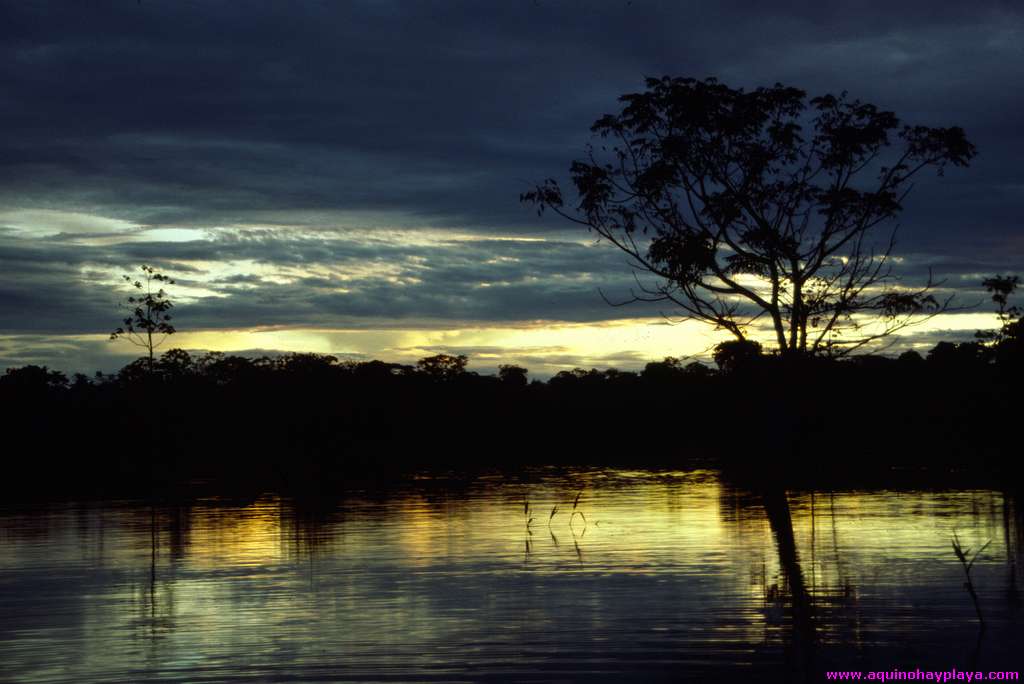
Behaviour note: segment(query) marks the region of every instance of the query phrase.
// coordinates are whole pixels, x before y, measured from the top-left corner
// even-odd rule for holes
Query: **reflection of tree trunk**
[[[1004,490],[1003,495],[1003,531],[1008,573],[1008,596],[1009,604],[1012,610],[1019,610],[1022,602],[1018,586],[1017,577],[1021,563],[1022,533],[1022,522],[1020,496],[1014,496],[1010,491]]]
[[[793,529],[792,518],[784,490],[779,487],[769,487],[762,492],[763,505],[776,541],[779,561],[791,592],[794,633],[794,645],[798,653],[804,656],[803,660],[808,657],[815,638],[815,632],[812,617],[812,599],[808,591],[799,561]]]
[[[156,578],[157,542],[156,519],[155,504],[151,504],[150,534],[151,548],[150,583],[149,585],[151,620],[151,630],[155,630],[156,610],[156,600],[155,596]]]
[[[810,548],[811,560],[810,569],[811,575],[810,581],[812,593],[816,587],[816,521],[815,498],[813,490],[810,494],[810,517],[811,533]]]

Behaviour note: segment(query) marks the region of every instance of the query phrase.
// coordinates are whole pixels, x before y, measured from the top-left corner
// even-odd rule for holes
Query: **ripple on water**
[[[153,507],[127,502],[51,505],[0,512],[0,679],[28,682],[87,681],[388,681],[668,679],[729,671],[768,681],[800,669],[924,667],[1014,669],[1020,603],[1014,592],[1021,555],[1021,508],[995,491],[900,491],[787,492],[789,519],[769,519],[757,495],[729,486],[713,473],[591,470],[523,479],[494,476],[466,484],[423,479],[383,491],[350,492],[329,506],[266,496],[244,505],[213,499]],[[992,540],[972,572],[989,626],[980,643],[974,611],[950,544],[953,532],[974,549]],[[796,557],[784,554],[775,540],[781,525],[792,530]]]

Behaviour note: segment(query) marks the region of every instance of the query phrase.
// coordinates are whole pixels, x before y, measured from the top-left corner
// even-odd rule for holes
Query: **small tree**
[[[1020,277],[1015,275],[1001,276],[997,275],[984,280],[982,284],[991,295],[992,300],[995,305],[1000,326],[998,330],[977,331],[975,335],[986,347],[997,362],[1003,363],[1021,360],[1024,350],[1024,309],[1015,305],[1010,305],[1009,300],[1020,284]]]
[[[1009,305],[1009,298],[1016,290],[1020,283],[1020,276],[1001,276],[997,275],[986,279],[981,283],[990,294],[995,306],[1000,325],[999,330],[978,331],[975,336],[982,340],[989,341],[997,346],[1007,339],[1013,336],[1016,331],[1015,327],[1024,312],[1021,307]]]
[[[715,81],[667,77],[647,80],[647,91],[621,97],[622,112],[600,118],[590,129],[605,141],[569,170],[579,198],[575,208],[567,208],[560,185],[551,178],[520,197],[541,212],[548,209],[591,230],[627,254],[635,273],[654,275],[654,283],[638,280],[631,301],[668,301],[679,307],[686,317],[706,322],[744,341],[754,321],[768,319],[779,353],[842,355],[946,308],[950,300],[936,300],[932,278],[916,289],[899,288],[891,270],[895,229],[873,242],[872,230],[899,217],[912,178],[922,170],[966,165],[976,152],[960,127],[902,126],[894,114],[867,103],[829,94],[809,99],[804,91],[779,85],[747,92]],[[863,330],[866,321],[881,322],[881,329]]]
[[[111,333],[110,339],[114,340],[123,337],[135,345],[145,349],[148,357],[147,370],[152,374],[154,363],[154,350],[162,344],[168,336],[175,333],[175,328],[171,325],[169,311],[174,306],[161,284],[173,285],[174,281],[167,276],[157,272],[152,266],[141,265],[142,277],[136,278],[124,274],[123,279],[135,289],[135,293],[127,298],[125,304],[130,313],[124,318],[121,326]]]

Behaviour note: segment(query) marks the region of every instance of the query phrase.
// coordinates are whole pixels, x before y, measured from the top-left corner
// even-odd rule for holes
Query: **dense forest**
[[[4,423],[6,486],[10,493],[68,489],[97,492],[202,481],[293,488],[324,487],[341,478],[378,477],[425,468],[467,471],[499,467],[595,464],[679,467],[701,460],[721,467],[742,466],[743,472],[802,476],[870,469],[930,468],[1016,474],[1020,388],[1024,373],[1024,349],[1017,322],[993,338],[956,344],[942,341],[923,356],[912,350],[896,357],[862,355],[844,359],[796,358],[763,353],[757,343],[727,342],[715,349],[716,367],[671,358],[647,364],[641,373],[576,369],[559,373],[545,382],[529,379],[526,368],[502,366],[496,376],[466,371],[466,357],[440,354],[411,366],[381,362],[343,362],[329,355],[301,354],[254,358],[208,353],[197,358],[178,348],[133,362],[114,375],[67,376],[37,365],[7,370],[0,380],[0,414]]]

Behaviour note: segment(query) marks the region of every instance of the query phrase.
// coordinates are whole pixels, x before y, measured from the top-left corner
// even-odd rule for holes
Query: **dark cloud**
[[[832,8],[724,3],[708,6],[653,2],[420,3],[383,9],[375,3],[252,3],[243,8],[231,3],[19,3],[5,8],[1,76],[5,84],[0,174],[7,200],[70,204],[153,223],[213,225],[247,220],[255,211],[372,210],[409,214],[421,223],[512,228],[531,224],[515,200],[518,190],[531,179],[561,173],[587,140],[587,125],[614,106],[617,95],[639,88],[644,74],[716,75],[749,86],[781,80],[815,91],[845,89],[928,123],[961,123],[978,141],[983,154],[975,169],[922,198],[926,208],[946,198],[981,200],[978,186],[1006,195],[987,215],[997,227],[1021,208],[1021,174],[1006,162],[1021,152],[1016,122],[1024,97],[1013,84],[1024,74],[1020,13],[1010,4],[863,3]],[[949,212],[920,210],[938,220]]]

